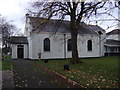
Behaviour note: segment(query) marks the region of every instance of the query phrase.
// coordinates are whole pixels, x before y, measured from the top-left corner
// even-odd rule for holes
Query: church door
[[[18,58],[24,58],[24,45],[18,45],[17,50],[17,54]]]

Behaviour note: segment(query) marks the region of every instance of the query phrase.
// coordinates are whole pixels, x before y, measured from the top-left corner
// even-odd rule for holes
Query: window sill
[[[93,51],[89,51],[87,52],[91,52]]]
[[[43,51],[46,53],[51,53],[51,51]]]

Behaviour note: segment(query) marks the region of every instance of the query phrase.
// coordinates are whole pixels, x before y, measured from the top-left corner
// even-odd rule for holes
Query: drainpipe
[[[64,32],[64,58],[66,58],[66,34]]]
[[[101,58],[101,36],[99,34],[99,55]]]
[[[108,46],[106,44],[106,56],[108,56]]]

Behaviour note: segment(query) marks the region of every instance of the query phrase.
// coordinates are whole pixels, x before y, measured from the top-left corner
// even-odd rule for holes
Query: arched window
[[[72,50],[72,46],[71,39],[68,39],[67,44],[67,50],[70,51]]]
[[[90,40],[89,39],[87,43],[88,51],[92,51],[92,41]]]
[[[44,41],[44,51],[50,51],[50,42],[49,38],[45,38]]]

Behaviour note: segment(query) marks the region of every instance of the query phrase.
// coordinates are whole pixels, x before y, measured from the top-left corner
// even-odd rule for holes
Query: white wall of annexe
[[[28,44],[12,44],[12,58],[14,59],[18,58],[17,49],[18,51],[17,47],[18,49],[18,45],[23,45],[24,47],[24,56],[23,54],[24,58],[29,58],[28,53]]]
[[[67,40],[71,38],[70,36],[71,35],[67,33],[67,34],[65,37],[64,34],[59,34],[59,33],[55,35],[56,36],[49,34],[51,33],[47,33],[43,32],[45,33],[36,34],[32,36],[32,35],[28,38],[29,46],[29,58],[32,59],[38,59],[38,53],[41,52],[41,59],[49,59],[64,58],[71,58],[72,54],[71,56],[71,51],[67,51]],[[92,35],[88,34],[82,35],[78,34],[78,51],[79,57],[99,57],[103,56],[104,52],[103,50],[104,50],[103,44],[104,43],[100,42],[100,38],[96,35]],[[49,38],[50,40],[50,51],[44,51],[44,45],[43,47],[44,43],[43,42],[45,38]],[[90,40],[92,41],[92,51],[88,51],[87,48],[87,41]]]

